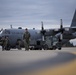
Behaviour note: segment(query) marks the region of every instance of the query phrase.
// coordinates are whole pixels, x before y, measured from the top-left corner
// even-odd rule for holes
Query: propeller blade
[[[60,19],[60,32],[63,34],[64,31],[62,19]]]
[[[42,39],[44,42],[44,38],[46,30],[44,30],[43,23],[42,21],[41,23],[42,27],[41,28]]]
[[[61,32],[60,37],[60,39],[63,40],[63,34]]]
[[[41,20],[42,30],[44,30],[43,23]]]
[[[63,33],[64,31],[62,19],[60,19],[61,24],[60,25],[60,30],[61,34],[60,35],[60,39],[63,40]]]
[[[42,21],[41,23],[42,27],[41,28],[41,34],[44,35],[45,35],[46,30],[44,30],[43,23]]]
[[[64,28],[63,27],[62,19],[60,19],[61,24],[60,25],[60,29]]]

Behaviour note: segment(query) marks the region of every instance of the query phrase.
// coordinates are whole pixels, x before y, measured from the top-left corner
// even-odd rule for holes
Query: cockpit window
[[[5,29],[2,33],[3,34],[10,34],[10,31]]]

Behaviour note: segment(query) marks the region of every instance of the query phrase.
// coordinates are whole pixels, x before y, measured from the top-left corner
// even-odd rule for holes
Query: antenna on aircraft
[[[12,25],[10,25],[11,30],[12,29]]]

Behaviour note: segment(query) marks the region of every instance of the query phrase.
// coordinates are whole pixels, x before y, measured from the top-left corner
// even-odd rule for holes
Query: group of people
[[[26,27],[24,34],[23,35],[23,39],[25,50],[29,50],[30,38],[30,33],[29,33],[27,28]],[[19,39],[17,43],[18,43],[18,47],[17,45],[18,49],[21,49],[20,45],[21,47],[21,41]]]
[[[27,28],[26,27],[24,34],[23,35],[23,39],[25,50],[29,50],[29,46],[30,42],[29,39],[30,41],[30,33],[29,33]],[[7,37],[3,36],[1,40],[2,44],[2,50],[9,50],[9,37],[5,36]],[[20,44],[21,46],[21,41],[18,41],[18,49],[21,49]]]

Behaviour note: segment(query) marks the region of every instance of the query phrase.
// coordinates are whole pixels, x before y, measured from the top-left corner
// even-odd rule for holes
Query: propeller
[[[62,19],[60,19],[60,29],[59,30],[61,34],[60,36],[60,40],[64,39],[63,38],[63,33],[64,31]]]
[[[45,35],[46,30],[44,30],[43,23],[42,21],[41,23],[42,27],[41,28],[41,34],[44,35]]]
[[[43,23],[41,20],[42,30],[44,30]]]
[[[42,27],[41,28],[42,39],[44,42],[44,38],[46,31],[45,29],[44,31],[43,23],[42,21],[41,23]]]
[[[63,27],[62,19],[60,19],[60,28],[50,29],[50,33],[52,36],[58,34],[59,33],[63,34],[63,33],[65,29]]]

